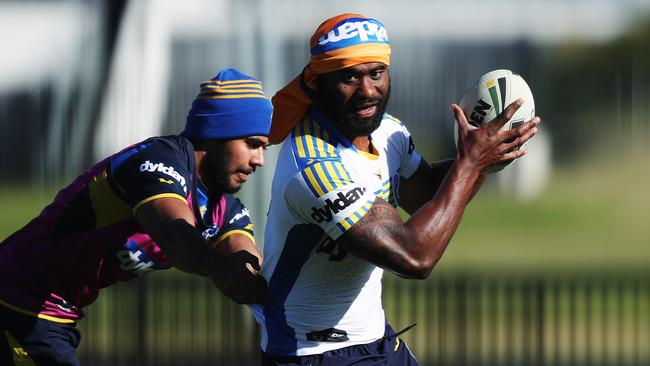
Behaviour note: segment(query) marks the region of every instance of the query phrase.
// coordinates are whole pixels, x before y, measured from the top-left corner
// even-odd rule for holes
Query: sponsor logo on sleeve
[[[333,215],[347,208],[355,202],[359,200],[366,191],[366,189],[361,187],[355,187],[345,193],[339,191],[333,200],[329,198],[325,200],[325,205],[321,207],[311,207],[312,212],[311,216],[318,224],[324,221],[331,222],[333,218]]]
[[[159,172],[167,175],[179,182],[183,189],[185,193],[187,193],[186,182],[184,177],[179,173],[171,166],[166,166],[161,162],[156,163],[152,163],[148,160],[140,165],[139,170],[141,172]],[[164,179],[160,179],[161,182],[169,183],[169,181],[165,181]]]

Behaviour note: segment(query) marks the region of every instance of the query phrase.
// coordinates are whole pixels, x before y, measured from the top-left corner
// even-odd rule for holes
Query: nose
[[[374,80],[368,76],[364,76],[359,79],[359,84],[357,90],[358,95],[363,98],[373,98],[378,96],[379,92],[375,84]]]
[[[255,148],[252,154],[250,164],[254,167],[262,167],[264,164],[264,148],[260,147],[256,149]]]

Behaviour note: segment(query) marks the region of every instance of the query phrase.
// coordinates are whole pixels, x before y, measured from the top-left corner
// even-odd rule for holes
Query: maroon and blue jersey
[[[140,206],[152,200],[163,197],[179,199],[188,205],[194,214],[197,227],[207,241],[219,241],[234,233],[244,234],[254,241],[249,212],[238,199],[229,194],[211,195],[199,180],[195,170],[194,150],[189,140],[181,136],[153,137],[134,145],[96,164],[58,193],[53,202],[26,226],[0,243],[0,304],[20,312],[59,322],[73,322],[83,317],[82,308],[95,300],[100,289],[152,271],[171,268],[171,264],[161,249],[142,228],[134,215]]]

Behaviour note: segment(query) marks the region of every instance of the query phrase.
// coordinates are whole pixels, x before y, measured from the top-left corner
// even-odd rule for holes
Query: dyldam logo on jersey
[[[335,29],[320,37],[318,43],[320,45],[324,45],[328,43],[334,43],[343,40],[358,37],[363,42],[367,42],[370,36],[379,42],[388,42],[388,36],[385,28],[379,24],[365,20],[363,21],[353,21],[345,22]]]
[[[158,163],[152,163],[148,160],[141,164],[139,168],[140,172],[153,172],[157,171],[167,175],[175,179],[180,183],[184,190],[186,189],[186,183],[184,178],[181,174],[174,170],[174,168],[170,166],[169,167],[160,162]]]
[[[241,212],[236,214],[229,222],[229,224],[233,224],[236,221],[244,217],[250,217],[249,211],[248,208],[243,208]]]
[[[338,192],[335,199],[333,200],[329,198],[325,200],[325,205],[319,208],[315,207],[311,207],[312,213],[311,217],[318,223],[324,221],[328,222],[332,221],[333,215],[345,209],[358,200],[365,193],[366,188],[356,187],[345,193]]]

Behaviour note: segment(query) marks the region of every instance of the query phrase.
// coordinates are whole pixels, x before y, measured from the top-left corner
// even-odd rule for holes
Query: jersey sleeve
[[[224,220],[223,226],[219,231],[218,237],[214,241],[218,242],[233,234],[242,234],[250,238],[253,243],[255,242],[254,238],[253,225],[248,208],[244,206],[240,200],[232,196],[228,196],[227,215]]]
[[[284,191],[284,199],[289,210],[306,222],[320,226],[332,239],[336,239],[361,219],[369,210],[375,199],[376,195],[360,184],[351,179],[344,165],[338,160],[327,160],[316,162],[305,167],[290,180]]]
[[[188,186],[191,179],[186,157],[166,144],[153,140],[117,154],[112,160],[110,168],[110,181],[113,186],[120,194],[125,201],[132,206],[134,212],[143,204],[157,198],[166,197],[173,197],[186,202],[188,194]]]
[[[397,135],[399,139],[399,143],[398,148],[401,154],[399,173],[402,178],[405,179],[409,178],[417,169],[421,160],[421,156],[416,150],[411,136],[406,127],[402,125]]]

